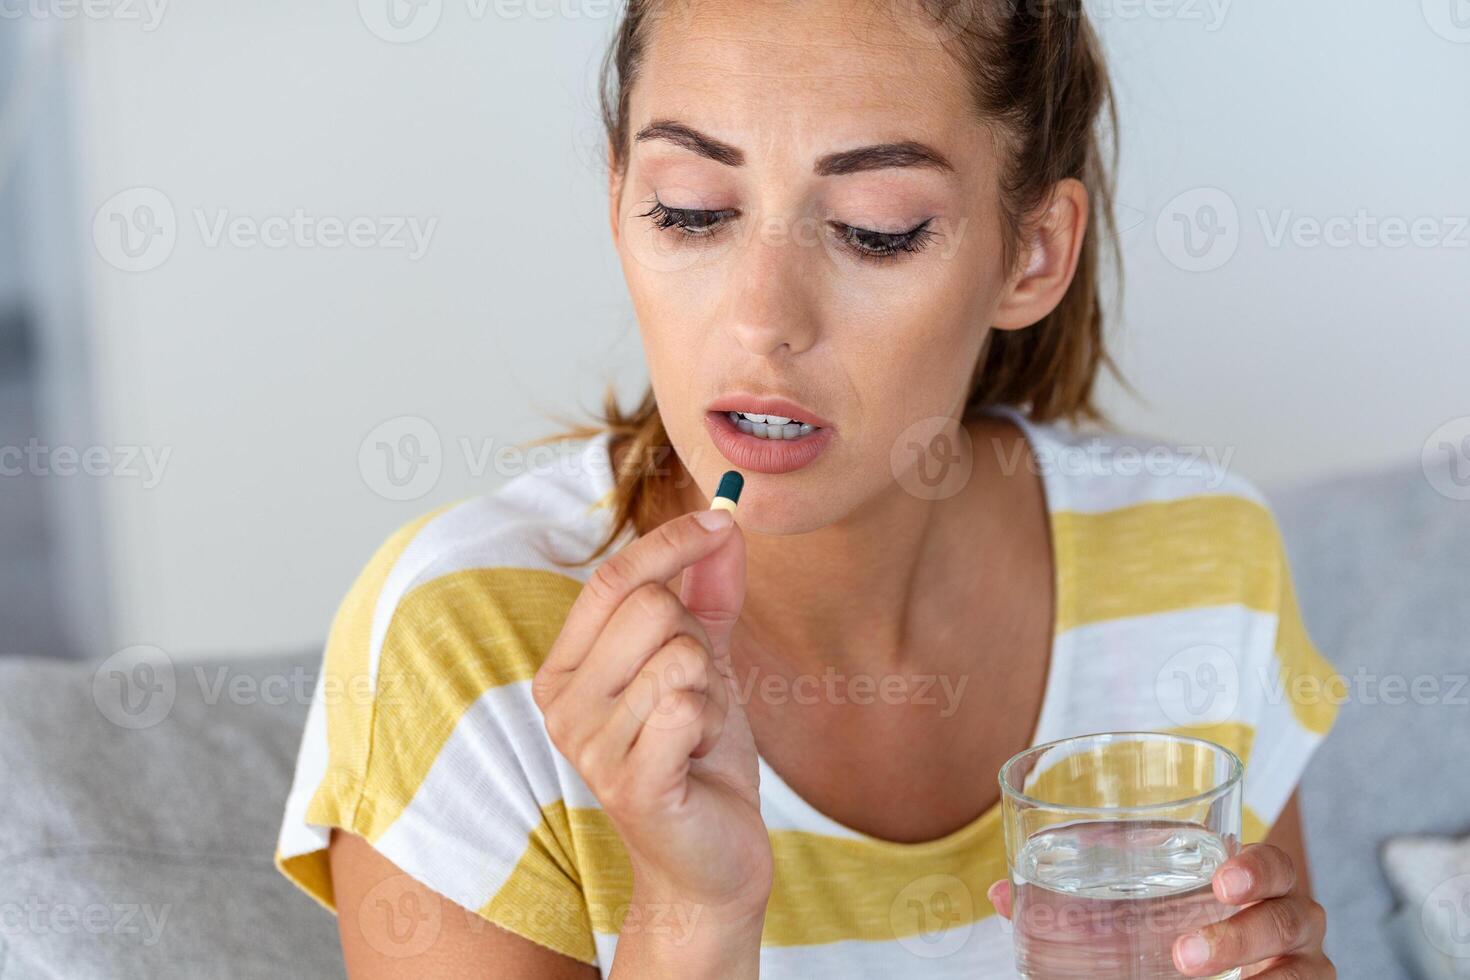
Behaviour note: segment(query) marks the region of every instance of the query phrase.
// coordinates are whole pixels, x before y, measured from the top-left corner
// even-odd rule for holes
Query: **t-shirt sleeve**
[[[573,580],[547,572],[505,567],[444,568],[455,563],[418,554],[427,517],[398,531],[382,546],[343,600],[332,623],[279,839],[275,863],[286,876],[328,908],[336,911],[327,848],[331,827],[358,834],[395,865],[434,892],[504,929],[585,963],[597,962],[592,927],[582,891],[556,757],[529,689],[532,677],[557,633],[578,587]]]
[[[1346,694],[1341,676],[1313,642],[1301,617],[1289,561],[1273,514],[1270,541],[1275,555],[1263,564],[1274,573],[1266,594],[1274,597],[1274,623],[1269,644],[1259,651],[1248,679],[1254,709],[1252,746],[1246,763],[1244,802],[1246,813],[1245,841],[1263,841],[1297,786],[1315,750],[1331,729]]]

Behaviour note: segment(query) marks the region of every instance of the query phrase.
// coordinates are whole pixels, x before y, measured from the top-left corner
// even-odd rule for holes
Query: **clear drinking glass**
[[[1204,739],[1154,732],[1094,733],[1040,745],[1014,756],[1000,769],[1005,835],[1012,892],[1012,919],[1019,976],[1033,980],[1170,980],[1183,977],[1173,966],[1172,947],[1176,937],[1224,918],[1237,909],[1216,899],[1210,881],[1217,867],[1240,850],[1242,763],[1230,750]],[[1233,969],[1214,980],[1234,980],[1241,972]]]

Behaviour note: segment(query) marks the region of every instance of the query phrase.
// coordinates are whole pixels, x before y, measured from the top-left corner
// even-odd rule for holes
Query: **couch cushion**
[[[1409,835],[1390,839],[1383,848],[1383,867],[1402,906],[1396,918],[1404,954],[1421,980],[1467,980],[1470,976],[1470,835],[1458,839]]]
[[[1378,859],[1382,843],[1400,834],[1459,834],[1470,828],[1470,780],[1464,779],[1464,746],[1470,745],[1470,659],[1465,652],[1470,641],[1470,503],[1439,495],[1418,463],[1384,474],[1321,481],[1270,495],[1283,530],[1304,619],[1312,638],[1346,680],[1348,699],[1302,780],[1302,800],[1315,893],[1329,911],[1327,949],[1344,976],[1399,978],[1408,976],[1394,954],[1389,920],[1394,901]]]
[[[275,839],[315,676],[314,657],[175,665],[159,652],[92,665],[0,657],[0,977],[343,977],[335,919],[289,884],[271,864]]]

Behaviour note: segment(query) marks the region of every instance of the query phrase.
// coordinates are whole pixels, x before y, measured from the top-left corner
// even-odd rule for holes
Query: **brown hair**
[[[1115,132],[1115,111],[1100,46],[1078,0],[905,0],[928,11],[945,35],[944,46],[968,74],[979,115],[998,123],[1003,161],[1000,183],[1006,267],[1014,270],[1032,216],[1041,214],[1057,181],[1078,178],[1089,191],[1090,214],[1074,278],[1057,307],[1038,323],[1021,330],[991,331],[977,361],[964,414],[967,419],[993,404],[1015,405],[1036,421],[1103,419],[1094,402],[1094,382],[1104,366],[1122,380],[1105,346],[1100,288],[1101,242],[1115,243],[1112,175],[1117,149],[1105,159],[1098,119],[1105,108],[1110,133]],[[672,452],[651,386],[631,413],[623,411],[610,385],[597,424],[577,425],[532,444],[611,433],[611,445],[630,441],[614,476],[612,531],[585,563],[606,552],[627,527],[650,527],[668,502],[670,470],[661,464]],[[629,101],[659,4],[681,0],[629,0],[601,67],[600,100],[615,175],[626,169],[629,150]]]

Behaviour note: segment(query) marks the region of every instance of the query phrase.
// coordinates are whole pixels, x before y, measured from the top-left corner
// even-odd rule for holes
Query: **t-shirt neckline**
[[[1053,575],[1053,616],[1047,668],[1040,707],[1027,749],[1054,739],[1063,691],[1057,668],[1060,625],[1067,598],[1063,590],[1071,577],[1064,572],[1070,559],[1057,535],[1057,514],[1066,506],[1060,473],[1046,464],[1050,439],[1045,427],[1028,419],[1019,409],[1004,404],[985,407],[985,413],[1000,416],[1015,424],[1025,440],[1033,464],[1039,468],[1051,551]],[[999,827],[1003,797],[965,824],[937,838],[914,842],[895,841],[864,833],[836,820],[796,793],[757,750],[762,810],[791,810],[799,819],[797,829],[857,840],[870,847],[894,854],[910,856],[961,847]],[[611,432],[599,433],[587,450],[600,458],[590,463],[595,498],[602,502],[612,491]]]

